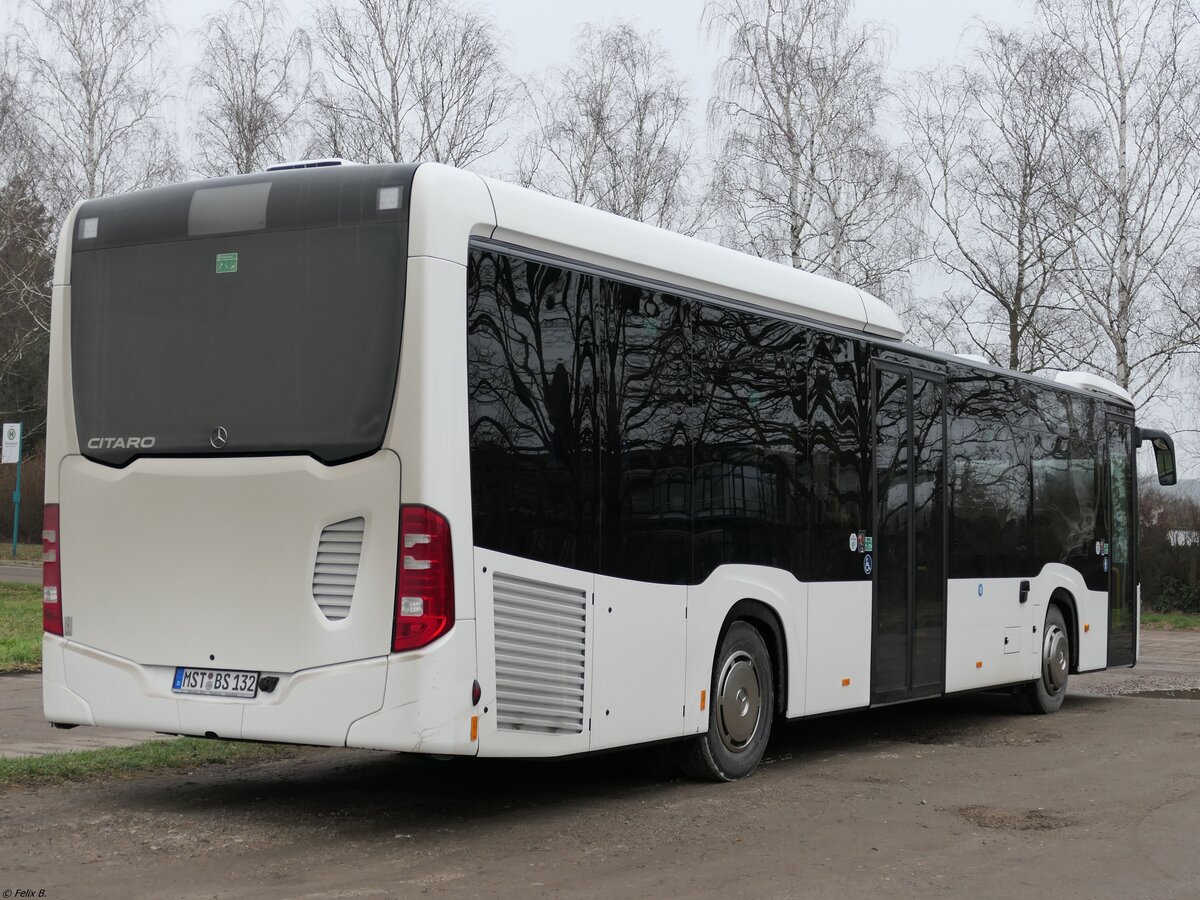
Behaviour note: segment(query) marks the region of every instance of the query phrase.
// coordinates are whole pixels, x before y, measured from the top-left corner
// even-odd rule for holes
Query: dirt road
[[[462,761],[440,763],[355,751],[313,751],[296,762],[0,794],[1,889],[46,889],[45,897],[754,897],[854,898],[862,896],[1195,898],[1200,890],[1200,701],[1073,695],[1055,717],[1018,716],[1004,696],[974,696],[781,726],[759,774],[733,785],[700,784],[644,771],[639,753],[553,763]]]

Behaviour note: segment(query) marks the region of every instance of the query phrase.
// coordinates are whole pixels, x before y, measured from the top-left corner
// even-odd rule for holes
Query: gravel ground
[[[1200,636],[1193,632],[1179,632],[1144,628],[1141,632],[1140,663],[1133,668],[1122,668],[1095,673],[1070,676],[1069,692],[1074,694],[1115,696],[1120,695],[1134,695],[1167,696],[1200,691]]]

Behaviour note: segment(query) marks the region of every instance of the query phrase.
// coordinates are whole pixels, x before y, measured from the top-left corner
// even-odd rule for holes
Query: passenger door
[[[1107,518],[1109,534],[1102,547],[1103,563],[1108,573],[1109,599],[1109,617],[1108,666],[1129,666],[1135,662],[1137,627],[1134,530],[1137,526],[1135,463],[1132,418],[1110,409],[1106,413],[1105,433],[1107,482]]]
[[[940,375],[904,366],[876,362],[873,375],[875,423],[874,448],[874,529],[863,557],[873,576],[872,677],[871,702],[877,704],[940,694],[944,688],[945,632],[945,468],[944,379]]]

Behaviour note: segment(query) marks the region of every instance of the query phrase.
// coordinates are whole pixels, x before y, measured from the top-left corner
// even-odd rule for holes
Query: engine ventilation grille
[[[497,722],[499,730],[555,734],[582,733],[584,718],[586,591],[498,573],[493,576]]]
[[[321,533],[313,575],[312,590],[315,601],[326,618],[334,621],[346,618],[350,611],[360,559],[366,521],[362,516],[327,525]]]

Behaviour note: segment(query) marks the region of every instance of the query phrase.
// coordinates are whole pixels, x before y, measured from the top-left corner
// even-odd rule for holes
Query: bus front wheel
[[[1066,694],[1069,671],[1070,652],[1069,637],[1064,617],[1057,605],[1050,605],[1047,612],[1042,635],[1039,678],[1034,682],[1026,686],[1024,696],[1026,706],[1030,712],[1037,714],[1047,714],[1055,712],[1062,706]]]
[[[715,658],[710,698],[709,723],[706,733],[694,739],[684,759],[684,772],[694,777],[719,781],[732,781],[752,774],[764,754],[772,726],[775,698],[770,655],[759,631],[747,622],[737,620],[727,630]]]

